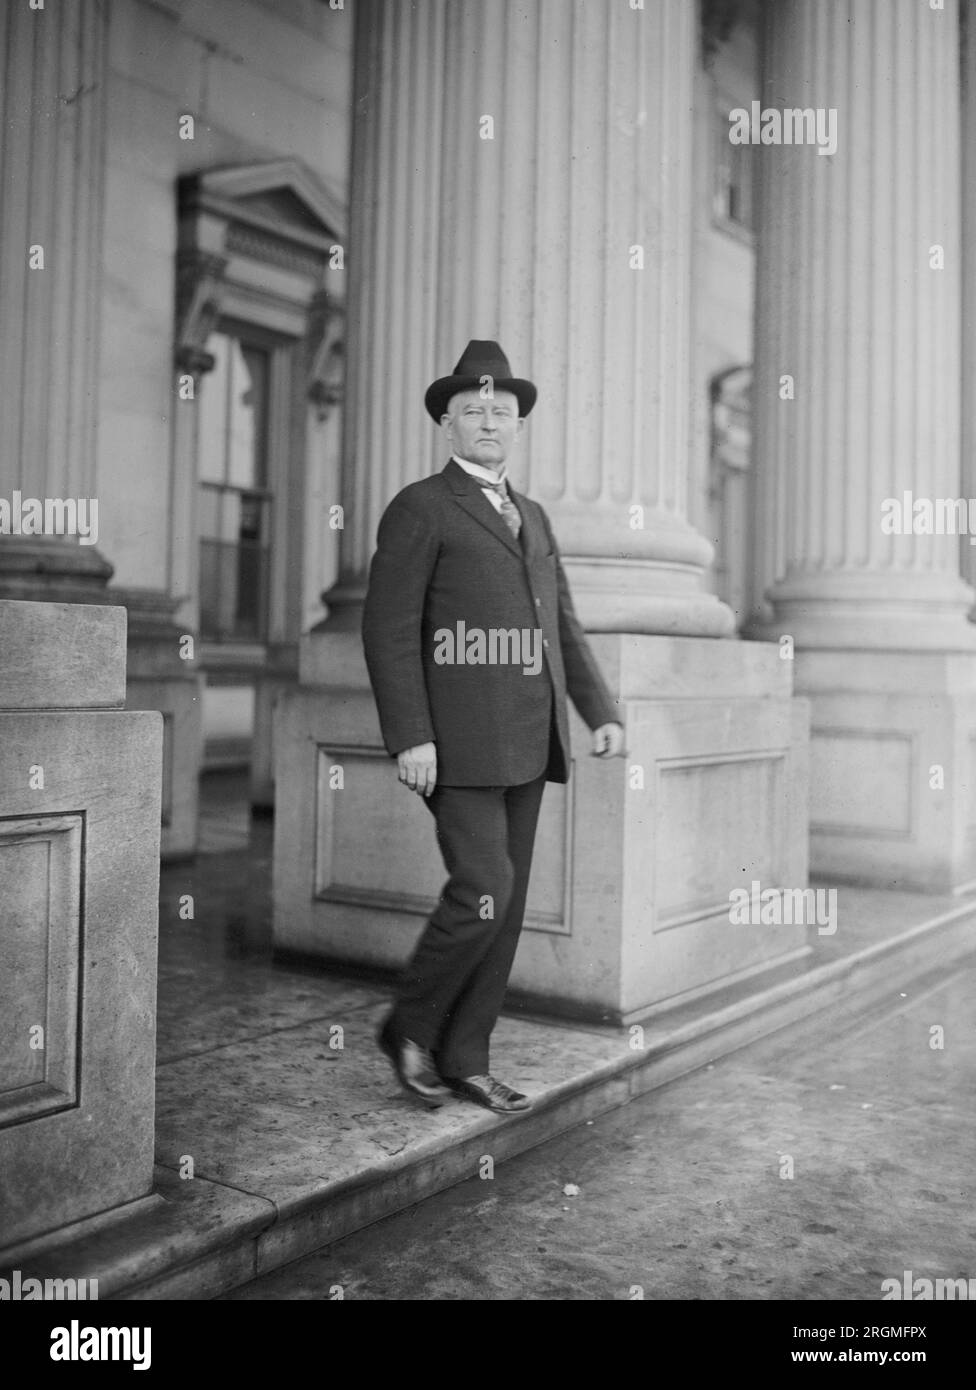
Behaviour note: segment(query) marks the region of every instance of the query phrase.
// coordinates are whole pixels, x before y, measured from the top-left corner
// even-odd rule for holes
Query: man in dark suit
[[[395,1006],[377,1038],[405,1088],[435,1106],[453,1092],[503,1114],[530,1108],[527,1098],[490,1075],[489,1039],[500,1011],[522,924],[538,815],[545,781],[567,782],[570,759],[566,693],[594,734],[594,753],[605,758],[622,752],[623,735],[616,709],[575,613],[550,523],[542,507],[506,486],[505,462],[537,397],[533,383],[514,377],[497,343],[471,341],[451,376],[434,381],[425,395],[426,410],[444,428],[453,456],[442,472],[407,486],[394,498],[381,519],[364,612],[364,647],[385,745],[398,762],[399,780],[422,797],[432,812],[449,879],[400,983]]]

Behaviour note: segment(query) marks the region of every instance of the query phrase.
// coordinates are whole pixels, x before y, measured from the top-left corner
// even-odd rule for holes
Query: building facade
[[[169,858],[194,853],[200,770],[247,758],[254,807],[276,806],[275,930],[278,949],[389,969],[405,957],[440,876],[423,809],[391,797],[357,626],[378,516],[399,487],[443,464],[443,447],[422,408],[423,392],[473,338],[497,339],[540,393],[516,466],[517,479],[551,514],[580,615],[623,706],[629,753],[619,768],[587,761],[579,725],[572,781],[548,795],[514,987],[543,1006],[623,1021],[793,959],[807,948],[802,929],[729,935],[722,914],[742,875],[803,887],[811,868],[835,880],[958,892],[976,880],[976,662],[969,536],[915,526],[913,504],[971,493],[971,349],[961,330],[973,293],[972,47],[957,0],[420,0],[49,0],[7,7],[3,21],[0,241],[0,626],[9,656],[0,684],[3,720],[58,718],[66,750],[97,712],[144,720],[146,757],[158,757],[158,821],[138,824]],[[51,1007],[40,956],[55,938],[96,950],[98,932],[71,936],[107,868],[63,819],[97,805],[109,773],[94,757],[39,810],[19,792],[0,799],[0,881],[27,883],[0,929],[29,979],[2,1047],[23,1062],[24,1028]],[[69,1221],[148,1194],[145,1143],[111,1192],[97,1181],[105,1130],[94,1127]],[[65,1052],[30,1080],[54,1088],[14,1118],[60,1181],[46,1127],[74,1106]],[[140,896],[103,920],[142,923],[142,951],[157,929],[144,874]],[[2,786],[21,788],[43,760],[11,738]],[[133,1070],[132,1109],[151,1116],[152,1084]],[[147,965],[133,1007],[151,1029],[153,986]],[[56,830],[63,851],[41,863],[29,837]],[[783,140],[787,109],[810,138]]]

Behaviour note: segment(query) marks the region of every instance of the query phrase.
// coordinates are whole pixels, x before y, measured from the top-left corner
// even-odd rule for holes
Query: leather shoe
[[[509,1113],[525,1111],[531,1108],[531,1102],[525,1095],[516,1091],[489,1075],[475,1075],[464,1078],[444,1078],[447,1084],[456,1095],[470,1100],[498,1113]]]
[[[391,1062],[401,1085],[412,1094],[419,1097],[432,1107],[441,1106],[450,1094],[439,1076],[431,1052],[409,1039],[398,1035],[390,1028],[388,1020],[377,1034],[378,1045]]]

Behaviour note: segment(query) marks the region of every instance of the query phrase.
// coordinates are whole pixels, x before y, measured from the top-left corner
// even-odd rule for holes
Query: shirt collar
[[[504,465],[498,474],[492,470],[463,459],[456,455],[452,455],[453,460],[467,473],[477,480],[493,484],[507,481],[507,469]]]

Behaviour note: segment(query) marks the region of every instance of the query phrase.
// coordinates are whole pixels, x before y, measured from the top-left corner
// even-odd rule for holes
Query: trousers
[[[399,982],[391,1023],[395,1032],[431,1050],[442,1076],[459,1077],[488,1074],[490,1067],[489,1040],[502,1006],[522,926],[538,816],[546,780],[544,773],[529,783],[506,787],[437,787],[426,802],[435,818],[438,843],[449,876],[436,907]]]

